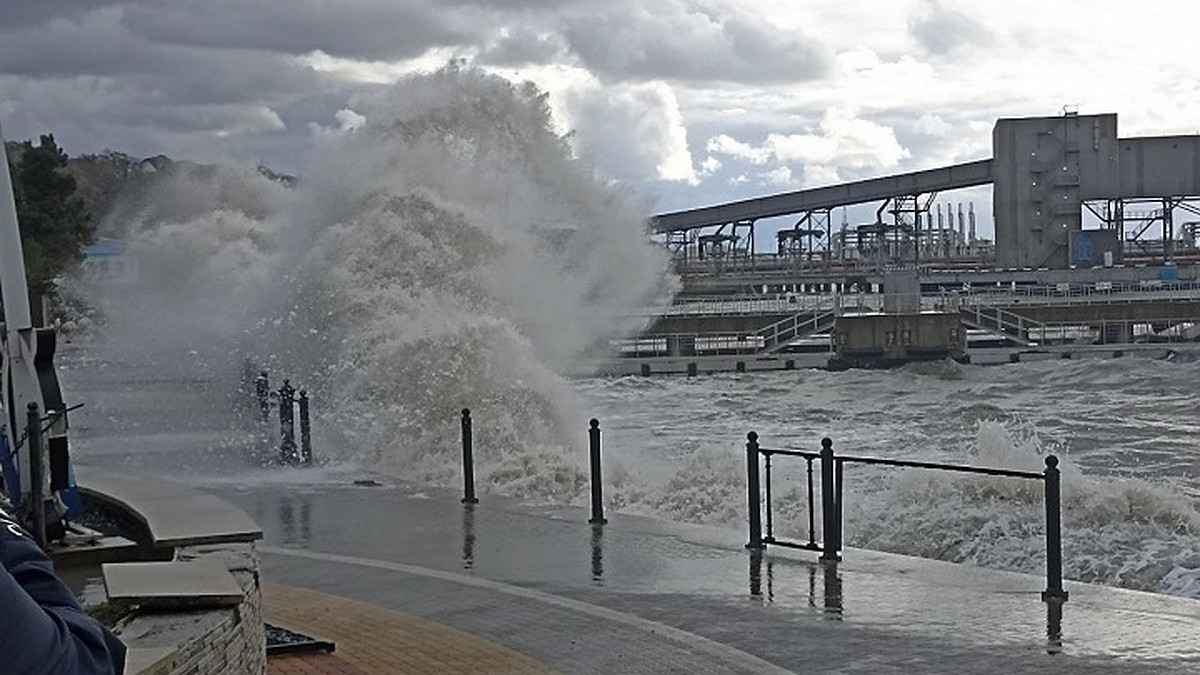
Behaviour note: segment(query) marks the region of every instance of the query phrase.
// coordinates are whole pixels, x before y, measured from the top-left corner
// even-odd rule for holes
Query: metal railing
[[[978,304],[964,306],[960,311],[963,321],[974,328],[990,331],[1004,337],[1016,340],[1027,345],[1031,342],[1030,331],[1045,328],[1044,324],[1007,310],[999,306],[985,306]]]
[[[773,351],[785,346],[792,341],[818,332],[827,331],[833,327],[836,319],[836,310],[797,314],[764,327],[757,332],[758,337],[762,338],[763,349],[768,352]]]
[[[854,456],[834,455],[832,439],[823,438],[821,452],[760,447],[756,432],[749,432],[746,448],[749,540],[745,548],[760,549],[774,545],[820,552],[823,563],[840,561],[843,547],[843,467],[847,463],[908,468],[916,468],[1043,481],[1044,486],[1046,533],[1046,587],[1042,594],[1043,600],[1065,601],[1069,597],[1062,584],[1061,523],[1061,481],[1058,458],[1052,454],[1045,457],[1045,470],[1040,473],[1028,471],[917,461]],[[793,541],[777,538],[774,532],[772,496],[772,459],[776,456],[801,458],[806,462],[807,541]],[[816,541],[816,517],[813,462],[820,460],[821,542]],[[760,457],[763,472],[760,476]]]

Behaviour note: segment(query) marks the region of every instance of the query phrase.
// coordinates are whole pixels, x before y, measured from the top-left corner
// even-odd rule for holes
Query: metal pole
[[[473,426],[470,409],[462,408],[461,416],[463,468],[464,496],[461,501],[464,504],[477,504],[478,500],[475,494],[473,456]]]
[[[281,430],[280,461],[285,464],[294,464],[296,459],[296,445],[294,433],[294,389],[286,378],[279,392],[279,414]]]
[[[843,548],[844,539],[843,534],[844,521],[843,514],[843,475],[844,461],[839,458],[835,460],[834,469],[835,474],[834,478],[835,482],[835,507],[834,514],[835,550],[840,552]]]
[[[770,452],[763,453],[765,473],[764,477],[765,499],[766,535],[764,542],[774,542],[773,531],[772,498],[772,478],[771,474],[772,464],[772,456]]]
[[[592,516],[588,523],[597,524],[604,524],[608,522],[603,514],[602,477],[601,464],[601,436],[598,419],[592,418],[589,423],[589,437],[591,480],[591,502]]]
[[[813,459],[810,457],[806,457],[807,471],[807,495],[808,517],[808,545],[811,547],[815,546],[815,511],[813,499]]]
[[[822,561],[840,561],[839,551],[840,547],[838,540],[837,506],[835,492],[835,459],[831,438],[823,438],[821,442],[822,448],[820,452],[821,463],[822,520],[823,526]]]
[[[30,493],[30,520],[34,538],[40,548],[46,548],[44,465],[42,447],[41,420],[38,403],[30,402],[27,407],[26,449],[29,459]]]
[[[749,540],[745,548],[752,549],[761,549],[765,547],[762,538],[760,494],[758,434],[750,431],[747,436],[748,440],[746,447],[747,471],[748,520],[749,524]]]
[[[261,418],[263,422],[269,421],[269,380],[267,371],[263,369],[255,380],[255,391],[261,414]]]
[[[300,434],[300,458],[302,463],[307,465],[312,463],[312,452],[310,423],[309,400],[306,390],[299,391],[299,412]]]
[[[1063,589],[1062,578],[1060,491],[1060,472],[1058,468],[1059,460],[1055,455],[1048,455],[1045,459],[1046,467],[1044,471],[1047,549],[1047,588],[1042,594],[1043,601],[1055,600],[1065,602],[1068,598],[1068,593]]]

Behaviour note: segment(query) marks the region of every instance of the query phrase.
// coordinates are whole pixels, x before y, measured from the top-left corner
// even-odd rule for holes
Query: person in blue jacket
[[[122,675],[125,663],[125,646],[106,628],[83,611],[68,588],[54,575],[51,562],[34,540],[16,521],[0,507],[0,624],[0,638],[4,646],[4,654],[0,658],[0,671],[6,675]]]

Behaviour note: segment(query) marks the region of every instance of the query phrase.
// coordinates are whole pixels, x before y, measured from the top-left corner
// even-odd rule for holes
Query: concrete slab
[[[100,500],[127,511],[144,523],[149,530],[155,546],[160,548],[241,541],[255,541],[262,538],[261,529],[245,512],[223,500],[179,485],[158,481],[151,481],[88,467],[76,467],[81,492],[92,498]]]
[[[170,672],[173,658],[178,650],[170,648],[131,648],[127,648],[125,675],[165,675]]]
[[[96,565],[102,563],[135,560],[139,548],[135,542],[120,536],[104,536],[96,540],[83,543],[54,543],[49,546],[47,551],[57,568],[88,565]]]
[[[126,601],[162,609],[173,609],[235,606],[243,600],[243,590],[224,566],[214,561],[194,561],[190,562],[165,562],[109,563],[102,565],[103,578],[109,598],[114,601]]]

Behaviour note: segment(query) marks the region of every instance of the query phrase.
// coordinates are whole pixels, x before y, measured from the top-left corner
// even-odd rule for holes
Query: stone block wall
[[[176,561],[217,560],[225,565],[244,591],[243,601],[235,607],[170,611],[140,612],[122,621],[116,632],[131,649],[152,648],[169,649],[173,652],[150,669],[141,671],[141,675],[198,675],[231,673],[260,674],[266,671],[265,635],[263,625],[261,584],[257,552],[253,542],[197,545],[177,548],[175,554]]]

